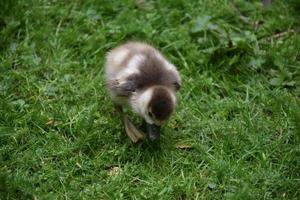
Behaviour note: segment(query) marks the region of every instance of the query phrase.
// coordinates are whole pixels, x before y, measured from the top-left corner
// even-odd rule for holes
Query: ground
[[[119,1],[107,0],[45,1],[30,0],[26,1],[1,1],[0,22],[0,199],[300,199],[300,100],[300,38],[299,34],[300,6],[299,0],[274,1],[271,7],[263,8],[261,1],[234,0],[230,1],[202,0],[197,1],[169,0],[150,1],[142,0],[129,0]],[[105,90],[103,71],[104,58],[107,51],[126,40],[140,40],[149,42],[161,50],[166,57],[178,67],[184,82],[178,95],[179,103],[176,112],[164,127],[160,144],[154,145],[148,142],[134,144],[127,138],[122,124]]]

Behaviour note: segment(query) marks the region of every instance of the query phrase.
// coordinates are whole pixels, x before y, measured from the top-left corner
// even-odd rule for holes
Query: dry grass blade
[[[193,148],[191,144],[179,143],[180,144],[176,144],[175,147],[178,149],[185,149],[183,150],[192,149]]]
[[[120,174],[120,172],[123,170],[119,167],[115,167],[111,168],[109,171],[108,169],[107,175],[110,176],[114,176]]]
[[[278,33],[277,33],[273,35],[266,37],[262,38],[261,41],[266,42],[268,42],[272,40],[282,38],[288,36],[288,35],[296,33],[297,32],[293,29],[291,29],[286,31]]]

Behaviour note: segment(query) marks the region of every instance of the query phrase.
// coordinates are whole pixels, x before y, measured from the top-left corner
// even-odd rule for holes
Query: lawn
[[[215,0],[161,0],[157,1],[135,0],[85,0],[51,0],[26,0],[22,1],[0,1],[0,199],[179,199],[300,199],[300,28],[300,2],[296,0],[274,1],[271,7],[263,7],[261,1],[233,0],[229,1]],[[163,134],[159,144],[152,144],[146,141],[134,144],[126,137],[123,125],[106,93],[103,75],[103,66],[106,52],[127,40],[140,40],[149,42],[161,50],[166,57],[178,67],[183,83],[178,95],[179,102],[175,113],[163,128]]]

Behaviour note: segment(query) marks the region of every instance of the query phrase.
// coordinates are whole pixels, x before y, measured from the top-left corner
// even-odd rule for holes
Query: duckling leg
[[[120,114],[123,119],[123,122],[125,126],[125,130],[127,135],[130,139],[131,141],[135,143],[144,138],[145,138],[144,134],[139,131],[130,121],[127,116],[123,111],[122,107],[118,105],[115,105],[116,109]]]
[[[123,120],[124,120],[125,128],[126,132],[128,136],[131,140],[131,141],[135,143],[139,141],[140,140],[145,138],[144,134],[135,127],[130,121],[126,115],[124,115]]]

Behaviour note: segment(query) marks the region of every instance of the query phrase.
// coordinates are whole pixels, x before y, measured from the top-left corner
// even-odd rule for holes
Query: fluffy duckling
[[[109,52],[106,59],[105,72],[108,89],[110,96],[115,104],[122,107],[128,104],[132,111],[143,117],[148,126],[148,135],[150,140],[153,141],[160,139],[160,126],[168,119],[175,108],[176,104],[176,92],[180,87],[181,83],[179,74],[175,66],[168,61],[157,49],[148,44],[140,42],[128,42],[114,49]],[[124,119],[127,135],[134,141],[142,137],[126,117]]]

